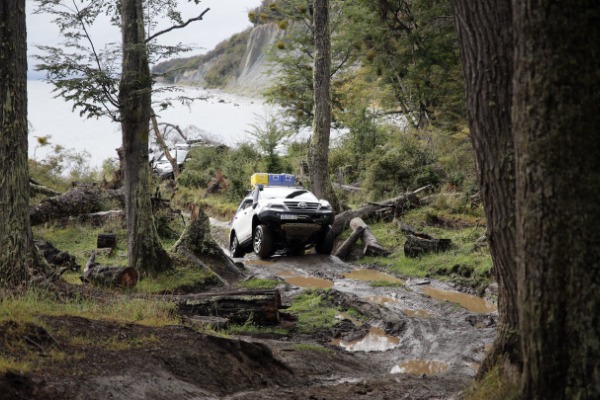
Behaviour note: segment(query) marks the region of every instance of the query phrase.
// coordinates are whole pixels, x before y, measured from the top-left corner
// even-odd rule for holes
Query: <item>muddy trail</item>
[[[363,268],[330,256],[307,254],[300,256],[275,256],[263,261],[250,254],[236,260],[249,278],[277,279],[283,305],[290,304],[296,296],[308,290],[321,290],[324,297],[341,309],[354,309],[357,313],[338,313],[334,328],[303,334],[294,331],[292,322],[285,320],[280,324],[289,334],[245,333],[239,336],[201,333],[191,327],[182,325],[154,327],[72,317],[44,317],[45,328],[32,325],[0,324],[0,347],[11,346],[17,354],[26,347],[39,352],[41,358],[60,354],[56,362],[26,374],[7,373],[0,377],[0,399],[288,399],[458,399],[472,382],[477,369],[494,337],[497,314],[494,307],[480,298],[461,293],[444,283],[421,279],[404,281],[381,271]],[[213,222],[213,235],[218,238],[220,230],[226,231],[227,225]],[[15,346],[15,338],[24,339],[21,345]]]
[[[285,299],[307,289],[329,288],[329,294],[340,307],[357,309],[368,321],[358,321],[350,315],[338,315],[340,321],[332,331],[333,338],[325,337],[315,341],[349,357],[360,365],[354,369],[340,369],[326,380],[330,382],[372,384],[378,387],[389,381],[390,385],[409,386],[415,390],[422,385],[432,388],[439,384],[442,389],[418,394],[387,397],[383,391],[380,397],[372,393],[369,398],[456,398],[472,379],[494,337],[497,317],[495,307],[481,298],[456,291],[444,283],[422,279],[405,281],[380,271],[358,267],[341,261],[337,257],[309,254],[299,257],[273,257],[268,260],[259,260],[250,255],[243,263],[256,277],[281,279],[283,283],[282,290]],[[340,397],[327,397],[322,393],[316,398],[342,398],[340,386],[331,389]],[[276,350],[279,346],[272,341],[266,343]],[[260,398],[250,395],[238,398]],[[313,379],[318,380],[318,374],[312,374]],[[381,285],[385,281],[392,286]]]

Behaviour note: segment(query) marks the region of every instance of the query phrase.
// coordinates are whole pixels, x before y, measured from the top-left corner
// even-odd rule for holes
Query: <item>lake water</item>
[[[28,84],[28,118],[30,123],[29,144],[29,157],[41,160],[49,153],[51,146],[39,147],[36,137],[50,135],[50,145],[59,145],[77,152],[86,151],[91,155],[90,163],[91,167],[100,167],[105,159],[117,157],[115,149],[121,146],[120,124],[112,122],[109,118],[87,119],[80,117],[78,111],[72,111],[72,105],[61,98],[55,98],[52,92],[53,86],[42,81],[30,80]],[[250,140],[247,132],[252,130],[251,124],[260,124],[261,119],[274,114],[276,110],[262,100],[233,95],[217,91],[189,87],[183,88],[185,96],[194,97],[207,97],[207,100],[197,100],[189,106],[175,103],[173,108],[159,112],[159,122],[165,122],[177,125],[183,129],[189,126],[195,126],[216,140],[233,147],[238,143]]]

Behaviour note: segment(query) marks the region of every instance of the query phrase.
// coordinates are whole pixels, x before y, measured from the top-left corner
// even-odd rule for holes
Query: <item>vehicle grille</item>
[[[319,203],[313,202],[309,202],[289,201],[284,201],[285,205],[291,210],[315,210],[319,207]],[[305,203],[307,207],[299,207],[299,203]]]

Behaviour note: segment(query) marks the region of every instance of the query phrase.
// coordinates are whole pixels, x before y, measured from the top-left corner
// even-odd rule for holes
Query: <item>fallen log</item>
[[[347,239],[339,246],[334,255],[343,260],[346,260],[349,254],[357,240],[361,237],[364,229],[363,227],[357,227]]]
[[[95,251],[93,251],[85,267],[83,273],[80,277],[80,280],[85,284],[90,284],[96,286],[112,288],[132,288],[137,284],[138,278],[138,274],[135,268],[131,267],[111,266],[102,266],[95,262]]]
[[[370,229],[364,221],[360,218],[353,218],[350,223],[350,227],[355,230],[362,228],[361,240],[365,245],[363,251],[363,255],[368,256],[388,256],[391,252],[380,245],[376,238]]]
[[[440,239],[419,237],[415,235],[409,234],[404,246],[404,253],[406,257],[415,258],[427,253],[448,251],[452,245],[451,239]]]
[[[87,214],[83,214],[77,217],[76,218],[78,222],[86,224],[96,227],[102,226],[108,223],[115,222],[119,224],[124,228],[125,226],[125,212],[122,210],[109,210],[107,211],[101,211]]]
[[[386,208],[394,208],[395,214],[406,207],[411,198],[413,199],[417,198],[416,195],[431,188],[431,185],[427,185],[416,190],[379,203],[373,203],[354,209],[345,211],[336,215],[332,228],[334,237],[338,237],[349,225],[351,220],[357,217],[367,220],[379,210]]]
[[[215,317],[226,318],[233,323],[242,324],[250,322],[262,325],[274,325],[280,322],[279,310],[282,306],[280,292],[276,290],[262,290],[254,291],[250,290],[242,291],[232,291],[216,293],[206,293],[175,296],[170,296],[168,300],[175,301],[177,313],[181,315],[190,317],[199,315]]]
[[[73,271],[79,271],[81,268],[81,266],[77,264],[74,256],[66,252],[61,251],[55,248],[53,244],[44,240],[38,239],[34,241],[35,245],[42,254],[48,263],[52,266],[64,272],[68,270]]]
[[[29,184],[30,192],[34,194],[42,194],[48,196],[58,196],[63,194],[59,192],[52,189],[30,180]]]
[[[94,187],[77,187],[64,194],[46,199],[38,204],[30,207],[30,221],[32,226],[38,225],[52,220],[96,212],[101,210],[107,201],[116,200],[123,204],[124,200],[124,196],[121,190],[104,190]]]
[[[184,232],[179,239],[173,246],[172,251],[179,253],[210,270],[214,273],[223,284],[229,285],[242,279],[243,275],[233,261],[212,238],[210,232],[210,223],[209,219],[206,215],[197,205],[193,205],[190,220]]]

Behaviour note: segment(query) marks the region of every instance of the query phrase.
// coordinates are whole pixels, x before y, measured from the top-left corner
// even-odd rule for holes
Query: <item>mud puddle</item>
[[[347,341],[340,338],[331,340],[331,344],[341,347],[348,351],[355,352],[359,351],[364,352],[381,352],[389,350],[399,346],[401,342],[399,338],[385,334],[384,330],[376,327],[370,327],[367,335],[360,339]]]
[[[446,301],[460,304],[461,306],[470,311],[476,313],[489,313],[497,311],[497,307],[496,306],[485,301],[483,298],[476,296],[453,291],[443,290],[431,287],[422,287],[421,292],[426,295],[438,300]]]
[[[389,274],[382,272],[374,270],[364,269],[357,269],[343,275],[347,279],[372,282],[383,282],[404,285],[405,281]]]
[[[311,288],[318,289],[333,288],[334,282],[330,280],[314,277],[306,276],[302,276],[292,271],[283,271],[276,274],[283,279],[288,283],[302,288]]]
[[[447,363],[438,361],[420,360],[408,360],[400,363],[392,368],[390,372],[392,374],[405,374],[420,375],[424,374],[429,375],[442,373],[448,370],[449,367]]]

